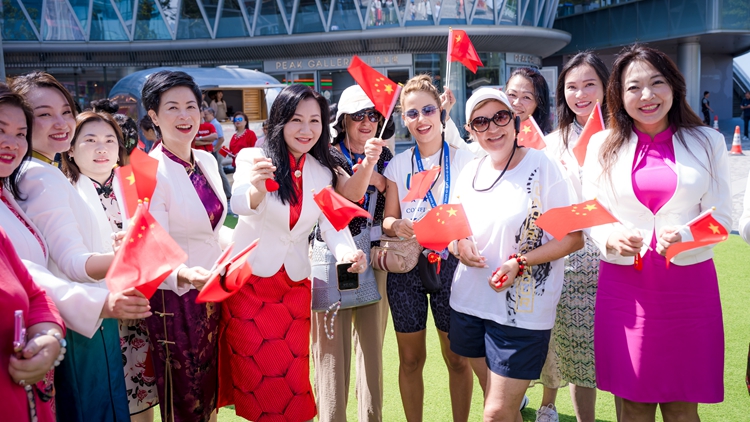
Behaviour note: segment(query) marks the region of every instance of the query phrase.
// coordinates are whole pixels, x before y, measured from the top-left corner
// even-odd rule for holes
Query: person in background
[[[232,166],[236,167],[235,162],[236,156],[243,148],[251,148],[256,146],[257,138],[254,132],[248,128],[249,122],[247,116],[243,111],[237,111],[233,117],[233,123],[237,131],[232,136],[229,146],[230,151],[233,155],[232,160]]]
[[[548,134],[551,130],[552,121],[550,114],[550,103],[549,88],[545,79],[537,69],[526,67],[515,69],[506,83],[505,92],[512,103],[515,114],[519,117],[522,122],[532,116],[544,135]]]
[[[383,172],[386,179],[386,201],[382,228],[387,235],[406,239],[414,236],[413,221],[425,215],[431,208],[448,203],[459,173],[475,157],[470,153],[450,147],[442,138],[443,120],[449,111],[440,106],[443,102],[429,75],[419,75],[410,79],[402,90],[400,100],[404,121],[417,146],[396,155]],[[423,372],[427,352],[426,344],[428,308],[431,309],[439,339],[444,362],[448,370],[453,421],[466,421],[469,415],[473,382],[472,371],[468,359],[451,351],[448,335],[450,327],[450,300],[452,279],[458,260],[444,251],[434,251],[443,255],[439,277],[442,287],[437,291],[428,293],[423,283],[418,266],[406,273],[387,273],[387,293],[399,351],[399,386],[406,421],[421,421],[423,416],[424,389]],[[409,191],[410,181],[414,174],[439,165],[440,173],[425,201],[401,202]]]
[[[36,384],[42,381],[63,360],[65,352],[64,324],[53,302],[40,287],[35,284],[26,268],[16,253],[14,247],[2,227],[0,227],[0,342],[4,345],[0,350],[0,393],[3,398],[3,419],[10,421],[24,421],[55,422],[55,415],[50,398],[42,399]],[[16,330],[14,311],[21,311],[27,334],[18,350],[14,350]]]
[[[718,282],[711,245],[685,251],[674,257],[668,269],[664,254],[676,243],[693,239],[687,223],[713,208],[712,217],[730,232],[732,225],[732,201],[726,143],[721,133],[705,126],[686,101],[686,81],[672,60],[662,51],[636,44],[624,48],[614,62],[606,94],[609,113],[609,129],[594,135],[589,144],[583,170],[583,199],[597,199],[620,223],[592,227],[589,231],[601,254],[595,313],[594,342],[597,387],[622,398],[621,421],[654,421],[659,407],[664,420],[699,421],[698,403],[718,403],[724,399],[724,334]]]
[[[315,370],[315,387],[320,421],[345,421],[348,399],[353,345],[356,370],[356,387],[359,421],[381,421],[383,402],[382,350],[388,316],[388,304],[386,292],[387,272],[373,270],[381,300],[377,303],[339,311],[334,321],[332,338],[327,337],[326,317],[323,312],[313,312],[312,317],[312,353]],[[336,190],[352,202],[358,204],[372,215],[372,224],[368,226],[368,219],[355,218],[348,225],[357,245],[369,256],[371,247],[379,244],[385,201],[386,179],[382,174],[393,155],[379,136],[385,120],[358,84],[343,90],[331,124],[331,152],[337,167],[344,170],[345,174],[339,173],[340,182]],[[313,264],[331,264],[336,258],[325,245],[318,227],[313,244]],[[393,119],[389,119],[382,137],[388,138],[394,133]]]
[[[558,388],[562,386],[557,380],[564,380],[570,383],[570,394],[578,422],[595,422],[596,384],[593,343],[594,317],[599,261],[599,252],[592,240],[585,236],[585,247],[570,254],[565,260],[564,282],[547,359],[541,374],[544,391],[541,406],[537,413],[537,422],[558,422],[558,417],[555,404]],[[566,179],[575,193],[575,203],[583,202],[581,187],[581,166],[572,151],[578,142],[578,138],[597,103],[601,105],[605,123],[607,116],[605,93],[609,72],[599,57],[589,51],[577,54],[564,65],[559,76],[557,86],[557,106],[559,129],[545,137],[546,152],[554,160],[562,164],[566,174]]]
[[[209,108],[213,109],[215,113],[217,119],[221,122],[227,120],[227,105],[223,98],[223,91],[219,90],[214,92],[214,97],[209,105]],[[212,120],[207,119],[208,122]]]
[[[710,106],[709,95],[710,97],[710,91],[704,91],[702,100],[701,101],[701,105],[702,113],[704,117],[703,121],[705,125],[710,126],[711,124],[711,115],[714,111]]]
[[[744,140],[748,140],[748,129],[750,122],[750,90],[744,94],[742,101],[740,107],[742,110],[742,117],[744,124]]]
[[[202,150],[210,153],[213,155],[214,148],[213,144],[219,137],[213,124],[212,124],[204,118],[204,114],[202,114],[201,121],[198,131],[192,144],[192,148]]]
[[[161,136],[157,127],[153,123],[150,116],[146,115],[142,118],[141,118],[138,125],[143,136],[142,142],[144,151],[148,152],[161,142]]]
[[[221,307],[214,303],[196,303],[198,291],[210,278],[209,270],[223,251],[219,240],[226,214],[227,206],[215,160],[208,152],[190,148],[201,121],[200,103],[201,91],[194,79],[184,72],[164,70],[151,74],[144,84],[141,97],[145,109],[163,136],[161,144],[151,151],[150,156],[159,161],[156,187],[149,209],[154,218],[188,255],[187,261],[168,276],[151,299],[151,305],[156,314],[146,319],[150,341],[154,348],[153,362],[157,381],[162,420],[205,422],[215,417],[218,374],[217,359],[218,326],[221,315]]]
[[[267,120],[262,122],[261,129],[262,129],[262,133],[258,138],[255,144],[255,147],[258,148],[262,147],[266,140],[267,134]]]
[[[52,76],[43,72],[34,72],[13,79],[11,88],[25,97],[34,111],[32,160],[25,164],[18,186],[24,197],[19,200],[20,207],[39,230],[49,248],[49,269],[56,276],[70,281],[95,286],[109,293],[104,279],[114,258],[111,236],[102,233],[88,205],[53,161],[55,155],[68,150],[75,131],[75,104],[69,92]],[[110,421],[129,421],[129,412],[123,373],[118,322],[105,315],[107,306],[98,308],[81,307],[80,312],[98,311],[105,319],[93,321],[94,330],[82,333],[67,329],[68,356],[55,373],[56,407],[58,419],[68,421],[93,420]],[[134,289],[109,296],[109,300],[133,302],[135,311],[141,318],[149,315],[148,301]],[[106,377],[108,383],[101,383],[102,377]]]
[[[213,125],[216,131],[217,137],[213,144],[212,154],[216,160],[222,182],[224,192],[228,201],[231,199],[231,186],[221,164],[222,157],[220,156],[218,152],[225,142],[223,129],[220,122],[217,119],[213,108],[210,107],[202,111],[203,116],[206,122],[208,122]]]

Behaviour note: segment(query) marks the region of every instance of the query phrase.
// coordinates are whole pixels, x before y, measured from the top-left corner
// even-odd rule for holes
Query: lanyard
[[[447,142],[443,141],[442,149],[443,151],[443,163],[442,167],[444,171],[444,189],[443,204],[447,204],[450,199],[450,150],[447,144]],[[416,159],[417,167],[420,173],[424,170],[418,146],[415,145],[413,155]],[[428,191],[426,198],[429,202],[432,208],[436,208],[437,204],[431,191]]]
[[[343,154],[353,172],[354,170],[354,165],[355,165],[353,160],[352,155],[345,145],[343,141],[338,144],[339,145]],[[368,186],[368,187],[363,198],[364,200],[361,205],[366,209],[369,207],[370,193],[371,190],[375,190],[374,186]],[[355,159],[357,154],[353,154]]]

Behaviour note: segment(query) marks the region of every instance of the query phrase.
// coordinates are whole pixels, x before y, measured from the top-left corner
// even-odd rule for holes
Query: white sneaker
[[[559,422],[559,418],[555,408],[554,404],[549,404],[546,406],[542,407],[537,410],[536,415],[536,422]]]
[[[529,403],[529,397],[525,395],[524,396],[519,410],[521,411],[526,408]]]

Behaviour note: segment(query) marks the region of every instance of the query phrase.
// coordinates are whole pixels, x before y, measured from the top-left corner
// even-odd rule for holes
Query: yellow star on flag
[[[462,38],[461,35],[456,35],[455,39],[455,43],[456,41],[457,43],[461,41]]]
[[[133,185],[135,182],[135,177],[133,173],[132,173],[126,177],[126,180],[128,180],[130,185]]]
[[[523,133],[530,133],[531,131],[530,126],[524,126],[522,130]]]
[[[597,209],[596,205],[594,204],[589,204],[585,206],[585,207],[587,211],[591,211]]]
[[[449,217],[452,217],[457,215],[457,210],[456,210],[452,208],[448,210]]]
[[[385,91],[389,94],[391,94],[393,91],[393,89],[392,85],[388,84],[387,84],[385,88]]]
[[[719,234],[720,232],[719,227],[711,223],[710,222],[708,227],[713,233],[714,234]]]

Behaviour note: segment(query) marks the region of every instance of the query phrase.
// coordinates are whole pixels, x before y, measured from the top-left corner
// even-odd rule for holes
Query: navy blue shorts
[[[449,337],[451,350],[458,355],[471,358],[479,358],[484,357],[489,368],[492,372],[507,378],[527,380],[539,379],[548,352],[551,330],[532,330],[502,325],[492,321],[461,313],[451,309],[451,316]]]
[[[436,328],[441,331],[448,332],[450,327],[450,294],[453,276],[459,261],[451,254],[446,260],[442,261],[440,275],[443,284],[440,291],[431,294],[427,293],[419,276],[419,271],[417,267],[406,273],[388,273],[387,280],[387,294],[395,331],[399,333],[412,333],[425,330],[428,316],[428,303],[431,310]]]

